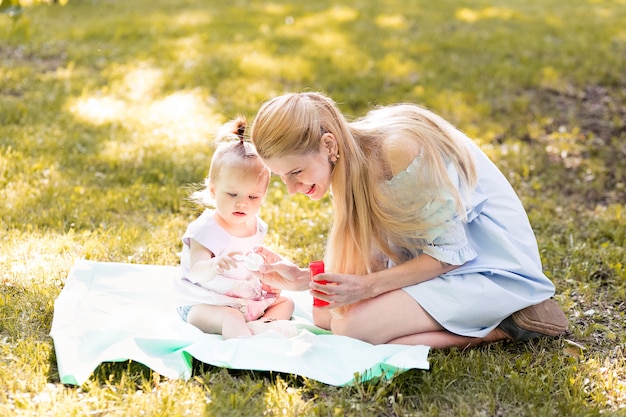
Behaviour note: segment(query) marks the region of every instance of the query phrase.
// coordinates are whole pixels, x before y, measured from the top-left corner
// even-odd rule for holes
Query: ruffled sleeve
[[[470,243],[466,232],[465,223],[471,221],[477,216],[481,209],[484,200],[480,201],[480,204],[472,198],[471,202],[466,202],[466,220],[461,220],[459,216],[453,213],[453,204],[452,199],[448,200],[448,206],[446,211],[451,218],[446,223],[430,242],[423,248],[423,252],[442,262],[452,265],[462,265],[471,260],[477,257],[477,253]],[[460,187],[460,181],[458,172],[452,163],[448,163],[447,172],[450,179],[457,187]]]
[[[435,238],[422,249],[424,253],[442,262],[452,265],[461,265],[475,258],[478,254],[470,244],[466,234],[463,222],[459,220],[451,220],[447,226],[445,233]]]
[[[447,199],[438,206],[430,205],[427,211],[429,216],[435,216],[443,221],[442,225],[431,229],[427,240],[420,238],[422,252],[442,262],[452,265],[462,265],[477,257],[477,253],[470,243],[466,231],[465,224],[477,217],[485,200],[472,193],[471,202],[466,203],[467,220],[465,220],[456,214],[452,197]],[[401,195],[407,200],[416,198],[415,189],[420,187],[416,182],[416,176],[424,176],[419,167],[420,156],[411,163],[407,169],[394,177],[389,183],[397,197]],[[447,167],[447,172],[453,184],[460,186],[459,174],[451,162]]]

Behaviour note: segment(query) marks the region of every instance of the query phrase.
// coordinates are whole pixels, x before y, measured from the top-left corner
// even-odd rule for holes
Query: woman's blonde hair
[[[320,93],[300,93],[280,96],[265,103],[259,111],[252,127],[251,136],[261,158],[265,159],[319,152],[320,138],[325,133],[331,133],[336,139],[340,156],[333,170],[331,184],[334,215],[325,256],[327,270],[337,273],[365,274],[383,268],[386,258],[399,263],[417,255],[424,246],[433,242],[433,230],[445,228],[453,216],[465,216],[465,197],[459,189],[469,192],[476,184],[476,172],[473,160],[462,139],[463,135],[442,118],[418,106],[407,104],[382,107],[353,122],[348,122],[332,99]],[[399,191],[393,187],[392,178],[401,175],[415,175],[410,184],[416,184],[417,189]],[[453,184],[447,170],[447,164],[452,164],[459,174],[460,184]],[[415,169],[405,170],[417,157],[419,162]]]
[[[246,176],[253,176],[258,177],[259,181],[265,181],[265,188],[267,189],[271,172],[262,160],[253,144],[245,140],[246,119],[242,116],[238,117],[222,126],[215,139],[216,147],[211,160],[208,176],[205,178],[202,189],[193,193],[190,198],[197,203],[203,206],[215,207],[215,203],[209,191],[210,184],[216,182],[223,176],[225,171],[231,169],[237,169]]]

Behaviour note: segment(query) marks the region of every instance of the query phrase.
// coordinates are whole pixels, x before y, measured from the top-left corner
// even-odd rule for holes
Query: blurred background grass
[[[414,0],[290,1],[199,0],[161,1],[71,0],[64,5],[24,1],[18,14],[0,13],[0,264],[2,268],[0,330],[0,408],[8,413],[78,415],[86,411],[130,415],[139,410],[155,415],[184,415],[186,402],[209,415],[406,415],[588,415],[619,413],[626,402],[625,327],[626,273],[624,265],[626,178],[626,4],[623,0],[450,1],[426,2]],[[567,339],[509,346],[490,346],[463,353],[454,350],[431,353],[432,372],[408,372],[390,382],[336,389],[288,376],[228,372],[200,365],[195,382],[166,381],[137,365],[103,365],[88,385],[78,390],[59,386],[49,332],[54,302],[75,259],[176,265],[182,231],[199,211],[185,199],[206,174],[212,150],[211,139],[220,124],[242,113],[251,120],[262,102],[286,91],[328,92],[350,118],[360,116],[377,104],[417,102],[443,115],[476,140],[509,178],[526,206],[537,235],[545,270],[557,285],[557,298],[573,324]],[[268,244],[301,264],[322,256],[326,231],[331,220],[328,198],[314,203],[302,196],[288,196],[279,180],[273,181],[261,214],[271,227]],[[144,392],[141,408],[130,408],[124,398]]]

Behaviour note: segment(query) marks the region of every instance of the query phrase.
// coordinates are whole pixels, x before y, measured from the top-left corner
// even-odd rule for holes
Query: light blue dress
[[[478,185],[471,193],[466,204],[467,223],[457,219],[451,220],[452,225],[430,242],[423,252],[445,263],[461,266],[450,272],[428,281],[404,288],[439,324],[452,333],[474,337],[483,337],[490,333],[502,320],[517,311],[550,298],[555,293],[555,287],[543,272],[536,239],[525,211],[517,195],[505,177],[485,154],[470,139],[458,132],[459,136],[473,153],[478,173]],[[395,193],[414,194],[419,181],[416,175],[420,173],[420,156],[405,170],[387,182]],[[448,173],[453,183],[459,184],[458,174],[450,164]]]

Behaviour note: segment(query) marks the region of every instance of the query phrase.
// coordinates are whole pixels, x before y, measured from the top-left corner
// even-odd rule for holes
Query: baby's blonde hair
[[[191,197],[192,200],[204,206],[214,207],[215,203],[208,190],[211,183],[215,184],[222,177],[224,172],[228,169],[236,169],[241,171],[246,177],[253,176],[257,177],[259,181],[264,181],[265,189],[267,189],[271,172],[260,157],[256,149],[253,144],[245,140],[246,119],[242,116],[238,116],[237,118],[223,125],[215,139],[217,146],[212,156],[208,175],[204,181],[204,188],[193,193]]]
[[[378,108],[359,120],[348,122],[332,99],[320,93],[299,93],[280,96],[262,105],[252,126],[251,137],[261,157],[267,159],[318,152],[322,135],[327,132],[335,136],[340,156],[333,170],[331,184],[334,215],[325,256],[328,271],[339,273],[365,274],[383,268],[386,258],[399,263],[417,255],[425,245],[432,243],[433,230],[445,228],[454,215],[464,218],[465,214],[463,192],[469,192],[476,184],[476,171],[473,160],[462,139],[463,135],[442,118],[427,110],[415,105],[405,104]],[[410,196],[399,195],[390,184],[391,179],[404,171],[418,157],[419,162],[415,170],[403,174],[416,176],[412,181],[420,189],[410,190]],[[459,174],[460,184],[453,184],[446,170],[450,162]]]

